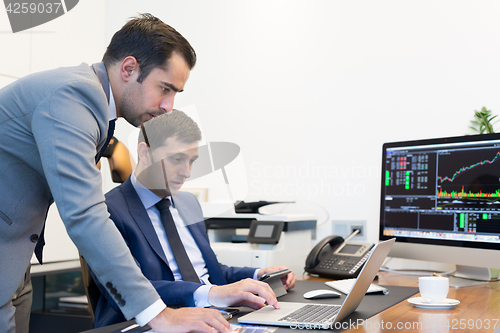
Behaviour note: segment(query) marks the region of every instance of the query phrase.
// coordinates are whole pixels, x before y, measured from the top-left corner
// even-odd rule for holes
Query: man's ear
[[[132,80],[136,80],[139,73],[139,68],[138,63],[135,57],[131,56],[127,56],[129,57],[124,58],[121,64],[120,69],[120,76],[122,80],[127,82]]]
[[[144,142],[140,142],[138,145],[137,149],[138,153],[138,158],[141,163],[145,166],[149,166],[151,163],[151,157],[152,153],[150,147]]]

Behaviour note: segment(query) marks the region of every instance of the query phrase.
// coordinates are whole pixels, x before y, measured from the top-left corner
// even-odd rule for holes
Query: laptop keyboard
[[[279,319],[279,321],[298,323],[322,323],[326,321],[332,321],[337,314],[341,307],[337,305],[322,305],[312,304],[310,305],[306,305],[293,312],[288,314],[282,318]]]

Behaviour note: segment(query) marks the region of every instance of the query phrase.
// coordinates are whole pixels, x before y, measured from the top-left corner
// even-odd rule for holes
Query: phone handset
[[[340,236],[332,235],[325,238],[316,245],[307,256],[305,264],[305,271],[311,273],[314,269],[327,255],[335,250],[339,246],[344,243],[344,239]]]

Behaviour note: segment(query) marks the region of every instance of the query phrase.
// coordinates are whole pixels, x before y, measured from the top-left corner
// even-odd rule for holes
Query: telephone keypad
[[[305,270],[310,273],[326,277],[338,279],[352,278],[357,276],[371,253],[371,248],[375,245],[370,243],[348,243],[344,242],[340,244],[333,242],[327,238],[313,248],[306,261],[306,266]],[[329,244],[331,246],[325,246]]]
[[[370,253],[368,250],[362,258],[356,257],[349,257],[342,255],[334,254],[336,255],[331,255],[323,260],[318,266],[317,269],[330,271],[331,272],[344,272],[349,274],[353,274],[364,264],[368,257]]]

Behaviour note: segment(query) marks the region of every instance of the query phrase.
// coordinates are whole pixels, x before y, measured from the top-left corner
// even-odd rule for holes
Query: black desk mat
[[[358,320],[365,320],[406,299],[418,293],[418,287],[404,287],[388,286],[389,295],[375,294],[366,295],[358,307],[356,311],[337,324],[340,329],[322,330],[316,330],[319,332],[327,331],[332,332],[341,332],[352,327],[351,324],[357,325]],[[308,291],[319,289],[331,289],[320,281],[307,281],[299,280],[294,288],[285,295],[279,298],[279,301],[330,304],[336,304],[340,305],[346,297],[344,294],[339,298],[310,300],[304,299],[303,294]],[[83,332],[81,333],[118,333],[122,329],[136,322],[132,320],[128,322]],[[237,318],[253,310],[248,308],[240,308],[240,312],[231,319],[229,323],[237,323]],[[276,332],[285,332],[293,329],[285,327],[280,327]]]
[[[356,311],[334,326],[334,329],[326,330],[331,332],[341,332],[347,329],[355,327],[359,320],[365,320],[406,299],[418,293],[418,287],[407,287],[387,286],[389,293],[388,295],[378,294],[369,294],[365,296]],[[280,297],[278,301],[330,304],[334,304],[341,305],[346,296],[344,294],[339,298],[308,300],[303,298],[304,293],[311,290],[322,289],[332,289],[320,281],[304,281],[297,281],[296,287],[289,291],[287,295]],[[241,308],[241,312],[234,317],[237,318],[253,310]],[[285,327],[280,327],[277,332],[282,332],[293,329]],[[233,318],[230,322],[236,323],[238,320]],[[325,330],[319,330],[320,332]],[[375,325],[376,323],[371,323]]]

